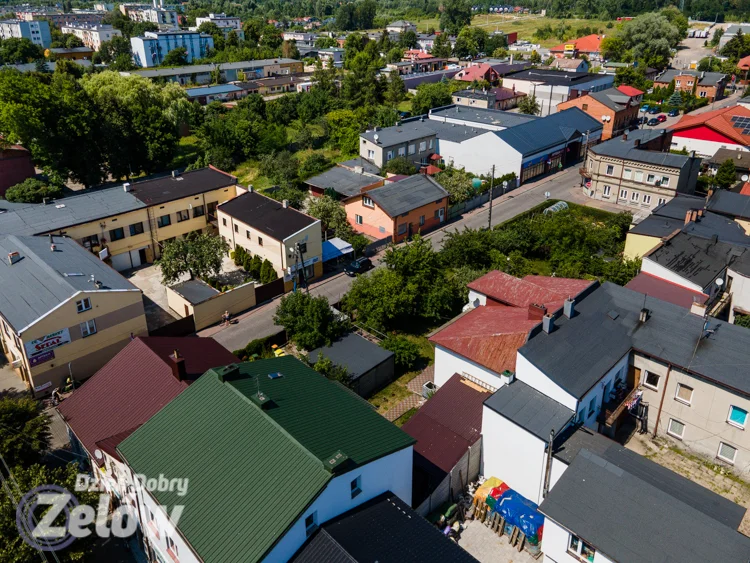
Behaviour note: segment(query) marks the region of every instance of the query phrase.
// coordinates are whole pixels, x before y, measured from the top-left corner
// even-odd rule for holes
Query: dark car
[[[370,259],[365,257],[362,257],[355,260],[345,267],[344,272],[349,276],[353,277],[364,272],[368,271],[374,267]]]
[[[679,116],[679,112],[680,113],[678,109],[673,109],[669,111],[667,115],[670,117],[674,117]]]
[[[661,123],[665,122],[667,120],[667,116],[664,114],[659,114],[656,119]]]
[[[648,111],[648,114],[657,114],[660,112],[660,108],[658,107],[650,107]]]
[[[654,126],[659,125],[660,121],[656,118],[651,118],[647,123],[648,126]]]
[[[639,117],[637,120],[637,124],[640,125],[645,124],[648,120],[648,118],[644,117]]]

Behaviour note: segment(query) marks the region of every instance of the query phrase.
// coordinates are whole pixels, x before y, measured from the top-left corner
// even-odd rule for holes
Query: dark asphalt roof
[[[253,191],[243,194],[230,200],[219,206],[219,210],[277,240],[281,241],[309,226],[320,221],[290,207],[284,208],[282,203]]]
[[[99,290],[119,290],[140,291],[116,271],[72,239],[58,236],[52,237],[57,249],[52,253],[48,237],[8,235],[0,237],[0,256],[4,257],[0,262],[0,310],[5,318],[17,331],[21,331],[58,306],[81,292],[94,292]],[[12,265],[8,262],[7,255],[13,252],[19,252],[21,259]],[[91,276],[102,284],[100,289],[91,281]]]
[[[705,202],[705,198],[701,197],[681,194],[677,194],[676,197],[657,207],[652,211],[652,215],[684,220],[687,211],[692,210],[703,209]]]
[[[706,334],[704,330],[704,319],[679,306],[606,282],[588,294],[584,293],[575,303],[576,314],[571,320],[561,315],[554,320],[555,328],[549,335],[538,329],[534,331],[528,343],[519,349],[519,353],[571,395],[579,399],[631,349],[636,349],[647,355],[672,363],[676,367],[698,374],[727,387],[750,395],[750,379],[746,376],[749,364],[747,352],[750,347],[750,330],[711,318],[709,322],[712,333]],[[639,322],[640,310],[645,307],[651,312],[646,323]]]
[[[623,136],[619,136],[594,146],[590,148],[590,151],[599,155],[612,157],[630,161],[652,164],[654,165],[680,169],[689,164],[691,160],[689,156],[675,154],[650,150],[635,145],[636,141],[629,136],[626,140]]]
[[[607,107],[615,111],[621,111],[627,108],[630,100],[630,96],[625,95],[616,88],[610,88],[605,90],[594,92],[589,92],[589,96],[598,101]]]
[[[380,168],[379,168],[371,162],[364,158],[360,156],[349,160],[338,163],[339,166],[344,167],[349,169],[353,169],[358,166],[361,166],[365,172],[376,175],[380,174]]]
[[[416,89],[420,84],[427,83],[437,83],[443,81],[443,80],[448,81],[454,77],[461,69],[459,68],[455,68],[451,69],[446,69],[432,72],[416,74],[411,74],[403,76],[402,79],[407,90]]]
[[[448,198],[448,192],[436,181],[427,175],[417,174],[405,179],[368,191],[368,196],[384,211],[393,218],[444,198]]]
[[[276,64],[283,64],[299,62],[289,58],[278,58],[274,59],[267,59],[215,64],[206,64],[168,68],[142,69],[128,72],[134,74],[149,78],[172,76],[186,74],[209,73],[218,67],[221,70],[234,70],[255,69]]]
[[[350,333],[328,346],[315,349],[308,354],[308,359],[313,365],[321,354],[328,358],[335,364],[345,367],[355,380],[392,357],[393,353],[370,341],[354,333]]]
[[[476,559],[440,532],[436,527],[420,516],[393,493],[387,492],[372,499],[321,526],[310,541],[299,550],[289,563],[477,563]]]
[[[698,84],[703,85],[715,85],[728,76],[726,74],[715,72],[708,72],[685,69],[681,70],[675,69],[666,69],[663,73],[656,77],[654,81],[660,83],[666,83],[670,82],[680,75],[687,75],[699,78]]]
[[[706,208],[708,210],[733,217],[750,218],[750,196],[725,190],[715,190],[712,196],[708,201]]]
[[[733,160],[737,171],[747,171],[750,167],[750,155],[745,151],[736,150],[722,147],[717,150],[713,157],[707,159],[707,162],[717,165],[719,165],[727,160]]]
[[[461,142],[488,132],[487,130],[474,126],[469,126],[443,122],[429,119],[414,118],[403,122],[398,125],[377,130],[364,131],[360,136],[371,142],[383,147],[387,147],[423,138],[435,136],[439,139],[455,142]],[[378,138],[376,143],[375,138],[376,134]]]
[[[476,123],[479,128],[483,125],[490,125],[504,127],[513,127],[520,124],[540,119],[541,117],[511,112],[491,109],[475,108],[459,105],[450,105],[430,110],[430,121],[434,121],[448,119],[459,119]]]
[[[209,167],[182,173],[175,177],[170,175],[134,183],[132,187],[132,192],[135,197],[147,205],[155,205],[237,184],[237,178],[213,168]]]
[[[573,411],[548,397],[522,381],[516,380],[509,385],[504,385],[483,403],[489,408],[508,419],[537,437],[545,441],[549,439],[550,432],[554,430],[555,434],[560,433],[575,415]]]
[[[331,188],[343,196],[350,197],[359,194],[363,188],[383,181],[382,177],[369,174],[361,174],[340,166],[336,166],[324,172],[304,181],[309,185],[323,189]]]
[[[203,302],[220,293],[220,292],[201,280],[196,279],[178,283],[170,288],[186,299],[190,303],[195,305]]]
[[[750,557],[750,539],[726,524],[724,515],[716,514],[705,506],[705,502],[718,506],[720,502],[717,495],[692,483],[683,477],[644,458],[617,446],[615,451],[607,450],[605,458],[585,449],[581,451],[555,485],[539,508],[542,513],[591,544],[608,557],[621,563],[637,562],[678,561],[682,563],[703,563],[707,561],[748,561]]]
[[[681,232],[667,241],[644,258],[656,263],[703,289],[708,287],[733,259],[743,254],[746,249],[732,244],[694,236],[687,233]]]
[[[587,131],[593,133],[602,129],[602,124],[578,108],[573,107],[536,120],[531,121],[500,131],[492,132],[524,156],[535,154],[548,148],[576,139]]]
[[[587,72],[570,72],[550,70],[529,69],[507,75],[507,78],[517,80],[526,80],[556,86],[566,86],[579,88],[583,85],[596,80],[600,80],[603,76],[596,74],[591,74]]]

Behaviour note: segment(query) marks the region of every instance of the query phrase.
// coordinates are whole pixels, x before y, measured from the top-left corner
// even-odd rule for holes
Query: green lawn
[[[400,417],[393,422],[397,427],[401,427],[412,417],[417,413],[419,409],[415,407],[409,410]]]
[[[180,139],[176,152],[170,167],[172,170],[184,168],[193,163],[198,157],[200,153],[199,141],[196,135],[190,135]]]

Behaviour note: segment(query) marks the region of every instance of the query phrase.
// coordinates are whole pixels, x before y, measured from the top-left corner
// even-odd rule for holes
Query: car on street
[[[645,104],[640,108],[640,112],[647,112],[649,110],[649,106],[648,104]]]
[[[660,108],[656,106],[652,107],[650,107],[648,111],[648,114],[657,114],[660,112]]]
[[[674,117],[679,116],[679,110],[677,109],[673,109],[669,111],[667,115],[670,117]]]
[[[640,125],[641,125],[647,122],[648,120],[648,118],[644,116],[642,116],[637,119],[637,124]]]
[[[667,120],[667,116],[665,114],[662,114],[658,115],[656,119],[657,119],[659,123],[662,123],[666,121]]]
[[[344,269],[345,274],[351,277],[361,274],[373,268],[372,261],[368,258],[364,257],[360,257],[353,261],[348,265]]]
[[[659,125],[660,121],[656,118],[651,118],[647,123],[648,126],[654,126]]]

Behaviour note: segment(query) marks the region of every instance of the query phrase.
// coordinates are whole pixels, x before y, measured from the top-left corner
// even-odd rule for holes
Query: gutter
[[[658,427],[659,423],[667,387],[672,369],[672,365],[671,362],[668,366],[668,370],[666,376],[663,390],[656,419],[654,428],[653,437],[655,438],[657,437]]]

